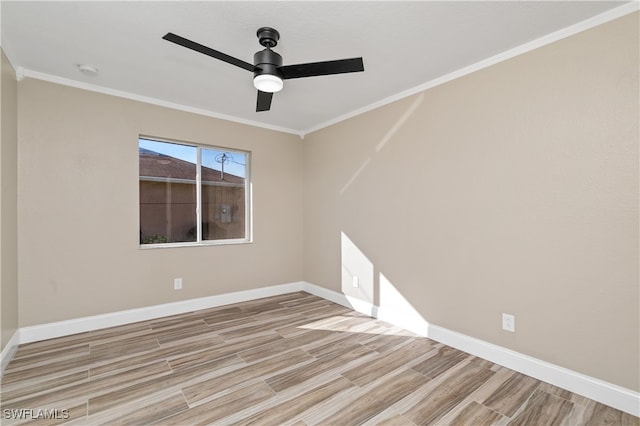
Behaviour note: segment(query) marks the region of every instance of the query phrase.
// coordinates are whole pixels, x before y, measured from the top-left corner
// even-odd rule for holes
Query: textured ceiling
[[[302,134],[469,66],[615,8],[631,6],[625,2],[600,1],[404,2],[186,2],[15,2],[3,0],[2,6],[2,47],[14,66],[24,70],[25,75],[150,100],[199,112]],[[363,56],[365,72],[285,81],[285,88],[274,96],[271,111],[255,113],[256,95],[250,72],[162,40],[165,32],[173,32],[248,62],[253,62],[253,54],[260,49],[255,33],[260,26],[272,26],[280,32],[281,38],[275,50],[284,57],[284,65]],[[77,64],[88,64],[99,68],[98,76],[86,76],[78,71]]]

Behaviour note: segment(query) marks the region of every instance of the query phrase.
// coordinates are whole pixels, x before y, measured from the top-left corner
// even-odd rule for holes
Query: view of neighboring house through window
[[[245,152],[216,147],[200,146],[139,138],[140,245],[163,244],[214,243],[248,242],[250,238],[249,222],[248,169],[249,154]]]

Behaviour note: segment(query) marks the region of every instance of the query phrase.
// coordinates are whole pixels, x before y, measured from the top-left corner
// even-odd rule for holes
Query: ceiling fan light
[[[269,74],[262,74],[254,77],[253,82],[256,89],[264,92],[271,93],[280,91],[283,87],[283,80],[277,76]]]

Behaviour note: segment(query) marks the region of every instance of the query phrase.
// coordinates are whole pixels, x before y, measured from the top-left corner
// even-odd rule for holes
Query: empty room
[[[227,1],[69,1],[1,1],[0,6],[1,61],[0,108],[0,424],[139,425],[640,425],[640,9],[638,1]]]

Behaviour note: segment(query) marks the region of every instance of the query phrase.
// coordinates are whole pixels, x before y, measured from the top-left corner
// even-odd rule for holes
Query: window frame
[[[141,197],[140,190],[140,140],[187,146],[196,148],[196,224],[197,230],[196,241],[142,244],[139,241],[139,248],[144,250],[149,249],[230,245],[245,244],[253,244],[253,217],[251,167],[251,151],[235,148],[176,140],[140,134],[137,139],[138,155],[138,229],[141,229],[140,201]],[[244,205],[244,224],[245,238],[202,240],[202,176],[201,172],[202,162],[202,149],[216,150],[244,154],[245,162]],[[160,181],[167,181],[163,178],[156,178]]]

